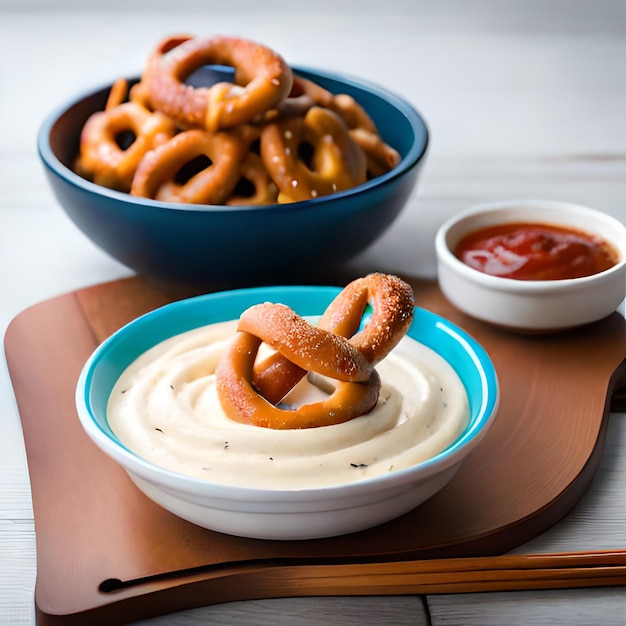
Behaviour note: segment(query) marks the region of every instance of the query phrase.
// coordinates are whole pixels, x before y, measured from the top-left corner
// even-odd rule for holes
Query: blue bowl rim
[[[430,133],[425,120],[415,107],[404,98],[379,85],[351,76],[305,66],[293,65],[292,70],[296,73],[303,73],[342,83],[356,88],[368,90],[390,103],[408,119],[412,127],[421,131],[423,142],[416,141],[408,152],[394,169],[353,188],[327,196],[288,204],[290,211],[308,208],[314,209],[320,204],[348,197],[358,196],[373,188],[377,188],[388,184],[402,176],[414,167],[424,158],[430,143]],[[247,211],[261,211],[284,210],[285,204],[261,205],[248,205],[233,207],[222,205],[195,205],[159,201],[137,197],[98,185],[81,177],[60,161],[50,147],[49,139],[51,130],[60,117],[69,109],[92,95],[110,87],[112,83],[106,83],[85,91],[80,95],[54,109],[44,120],[40,128],[37,139],[37,147],[40,158],[56,175],[75,187],[114,200],[121,200],[130,204],[159,208],[165,210],[175,210],[228,213]],[[420,137],[420,132],[416,132],[416,138]],[[136,76],[127,80],[135,80]]]
[[[351,483],[317,488],[293,489],[271,489],[226,485],[192,477],[159,467],[137,455],[104,430],[94,415],[90,397],[90,389],[95,367],[116,342],[123,341],[141,325],[159,318],[175,315],[191,306],[218,304],[221,299],[254,297],[257,302],[267,302],[269,294],[285,293],[296,294],[300,291],[314,292],[318,295],[327,297],[329,301],[342,290],[338,287],[293,285],[276,287],[254,287],[211,293],[184,299],[167,304],[136,318],[113,333],[96,348],[83,367],[78,380],[75,397],[80,420],[99,445],[103,442],[108,449],[112,443],[119,454],[136,469],[126,468],[131,472],[147,470],[148,474],[156,469],[159,474],[159,483],[177,490],[181,489],[181,478],[189,486],[188,493],[210,490],[212,495],[229,499],[256,499],[261,494],[274,493],[304,500],[314,498],[327,499],[349,487],[354,494],[367,492],[376,484],[378,489],[411,482],[416,471],[424,472],[429,475],[447,470],[461,462],[460,453],[469,453],[480,441],[491,425],[498,411],[500,399],[500,386],[496,370],[488,353],[471,335],[442,316],[420,307],[415,307],[415,318],[408,334],[419,340],[413,333],[417,319],[427,320],[433,328],[445,332],[466,351],[480,376],[482,396],[479,412],[459,437],[445,449],[430,459],[403,469]],[[198,327],[190,324],[189,329]]]

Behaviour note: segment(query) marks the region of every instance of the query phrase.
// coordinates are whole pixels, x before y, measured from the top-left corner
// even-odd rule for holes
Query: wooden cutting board
[[[613,391],[626,385],[626,322],[618,313],[592,326],[560,334],[528,336],[512,334],[467,318],[448,304],[435,283],[412,280],[417,304],[456,322],[486,347],[494,362],[501,381],[501,407],[492,429],[449,484],[420,508],[376,528],[338,538],[293,542],[266,541],[233,537],[201,529],[168,513],[142,495],[115,463],[102,454],[83,433],[74,408],[75,384],[83,364],[99,342],[135,316],[189,294],[161,289],[137,277],[83,289],[33,306],[12,320],[5,337],[5,352],[21,418],[29,466],[36,529],[37,577],[35,598],[39,624],[118,624],[184,609],[235,600],[311,595],[437,593],[437,586],[421,586],[402,574],[408,561],[442,559],[442,569],[448,558],[499,555],[536,536],[567,514],[585,490],[598,467]],[[364,575],[342,585],[343,576],[367,564],[387,562],[392,576],[378,580]],[[459,582],[453,591],[473,590]]]

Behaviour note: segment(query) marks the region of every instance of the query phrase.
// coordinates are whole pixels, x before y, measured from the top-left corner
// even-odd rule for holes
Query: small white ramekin
[[[626,229],[620,221],[600,211],[564,202],[533,200],[513,200],[477,206],[454,216],[443,224],[438,231],[435,241],[438,265],[438,280],[442,292],[453,305],[470,316],[509,329],[528,332],[545,332],[569,329],[600,320],[615,312],[626,297]],[[453,252],[462,237],[472,231],[499,224],[520,222],[551,224],[575,228],[601,237],[610,243],[620,255],[617,263],[607,270],[587,277],[559,280],[520,280],[489,275],[470,267],[457,258]]]

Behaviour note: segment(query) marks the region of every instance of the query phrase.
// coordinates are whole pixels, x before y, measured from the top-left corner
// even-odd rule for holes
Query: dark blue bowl
[[[429,136],[426,124],[414,107],[403,99],[379,87],[332,73],[295,67],[294,72],[319,84],[331,92],[350,94],[362,105],[378,126],[382,138],[401,153],[401,162],[393,170],[354,189],[302,202],[280,205],[238,207],[178,204],[144,199],[108,189],[85,180],[70,169],[78,150],[81,128],[91,113],[104,108],[110,85],[78,98],[50,115],[43,124],[38,136],[38,150],[56,198],[77,227],[97,245],[123,264],[140,274],[166,282],[193,285],[235,282],[248,283],[291,280],[310,265],[336,267],[363,251],[382,235],[399,215],[416,184],[427,149]]]

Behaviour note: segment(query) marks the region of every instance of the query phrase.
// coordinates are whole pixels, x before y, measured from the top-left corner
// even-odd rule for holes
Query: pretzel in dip
[[[329,306],[316,328],[283,304],[264,303],[250,308],[241,315],[236,336],[216,370],[217,393],[225,413],[233,420],[274,429],[309,428],[341,423],[368,413],[376,406],[381,381],[374,367],[392,350],[407,332],[413,317],[414,301],[411,286],[395,276],[372,274],[349,284]],[[295,408],[284,409],[275,405],[309,371],[330,379],[331,393],[327,399]],[[276,351],[269,361],[262,362],[253,383],[256,355],[263,341]],[[372,305],[374,313],[363,329],[359,330],[363,314],[368,303]]]

